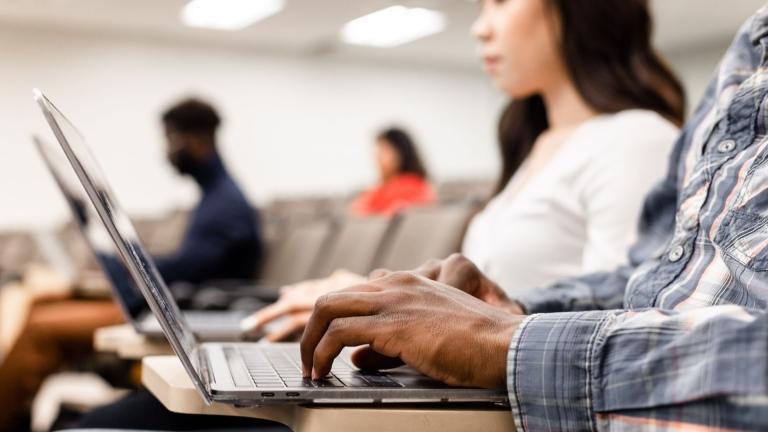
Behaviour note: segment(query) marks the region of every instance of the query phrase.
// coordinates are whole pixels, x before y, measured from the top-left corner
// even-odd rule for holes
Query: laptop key
[[[350,387],[372,387],[372,385],[367,381],[359,376],[348,377],[337,377],[345,386]]]
[[[415,376],[398,376],[392,378],[398,382],[404,387],[423,388],[434,389],[447,388],[447,385],[436,380],[430,378]]]
[[[286,379],[284,382],[287,387],[294,387],[313,388],[318,387],[309,379]]]
[[[376,375],[369,376],[367,374],[364,378],[374,387],[387,388],[398,388],[403,386],[386,376]]]
[[[336,387],[334,388],[340,387],[344,387],[344,384],[339,380],[335,378],[331,378],[329,379],[325,379],[318,381],[314,383],[317,387],[321,388]]]

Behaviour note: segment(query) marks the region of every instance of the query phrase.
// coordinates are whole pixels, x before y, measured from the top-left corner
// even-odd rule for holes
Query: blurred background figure
[[[375,215],[392,216],[412,206],[422,206],[436,203],[436,193],[428,182],[428,174],[415,143],[410,135],[405,131],[399,128],[391,128],[379,133],[376,142],[376,161],[379,174],[379,184],[359,196],[351,205],[352,213],[358,216],[370,216]]]
[[[200,100],[190,98],[172,107],[162,115],[162,122],[167,142],[168,162],[181,174],[194,180],[200,188],[202,198],[191,214],[188,225],[178,250],[172,254],[157,259],[158,270],[168,285],[181,282],[192,285],[214,280],[250,280],[255,277],[263,248],[259,232],[258,216],[226,169],[217,150],[216,134],[221,122],[220,117],[212,106]],[[46,377],[63,366],[84,358],[92,353],[93,332],[99,328],[123,322],[122,314],[117,304],[111,301],[43,298],[33,302],[17,339],[0,365],[0,431],[25,422],[32,400]]]
[[[260,234],[258,213],[250,204],[225,167],[217,149],[216,134],[221,122],[219,115],[211,105],[200,100],[190,98],[169,109],[163,116],[163,123],[168,146],[168,160],[179,174],[192,178],[200,188],[202,195],[198,205],[192,212],[187,230],[180,248],[172,255],[158,259],[157,266],[167,284],[182,282],[197,284],[205,281],[233,279],[247,280],[254,278],[262,258],[263,246]]]

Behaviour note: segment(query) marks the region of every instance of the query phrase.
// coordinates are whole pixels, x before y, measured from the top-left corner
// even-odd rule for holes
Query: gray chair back
[[[338,269],[344,269],[362,275],[367,275],[372,269],[377,255],[391,225],[392,219],[385,217],[368,217],[364,218],[348,217],[340,220],[334,240],[321,254],[319,263],[313,271],[313,278],[322,278],[328,276]]]
[[[307,279],[312,276],[312,271],[315,267],[319,257],[324,248],[332,238],[334,232],[330,221],[319,221],[301,225],[298,225],[287,231],[284,237],[273,244],[269,248],[265,262],[261,272],[261,282],[274,286],[296,283]]]
[[[398,271],[403,270],[411,270],[431,259],[442,259],[458,251],[468,221],[473,212],[474,206],[467,204],[424,208],[415,208],[404,213],[400,218],[390,238],[376,261],[375,267]]]
[[[27,232],[15,232],[3,235],[2,241],[3,245],[0,255],[0,269],[4,272],[22,272],[30,264],[39,260],[39,253],[36,243],[32,234]]]

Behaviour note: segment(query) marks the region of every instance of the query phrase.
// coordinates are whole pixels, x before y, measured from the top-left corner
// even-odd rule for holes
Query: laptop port
[[[262,395],[260,396],[265,397],[274,397],[275,395],[275,393],[271,392],[264,392],[260,394]]]
[[[297,392],[287,392],[286,395],[288,397],[298,397],[300,394]]]

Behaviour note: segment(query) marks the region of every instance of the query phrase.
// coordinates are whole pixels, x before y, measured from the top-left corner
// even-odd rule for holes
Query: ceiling
[[[195,44],[211,44],[296,55],[322,55],[336,57],[463,65],[475,65],[475,45],[468,32],[478,10],[477,2],[470,0],[403,0],[399,2],[386,0],[288,0],[284,11],[241,32],[222,32],[188,28],[179,23],[178,14],[185,0],[0,0],[0,21],[4,26],[22,27],[31,29],[75,32],[93,35],[119,35],[151,40],[167,40]],[[658,45],[666,52],[678,52],[710,44],[724,45],[747,17],[766,2],[762,0],[652,0],[656,19]],[[446,32],[394,49],[380,49],[345,46],[337,41],[337,32],[346,21],[396,3],[438,9],[447,15],[449,24]]]

